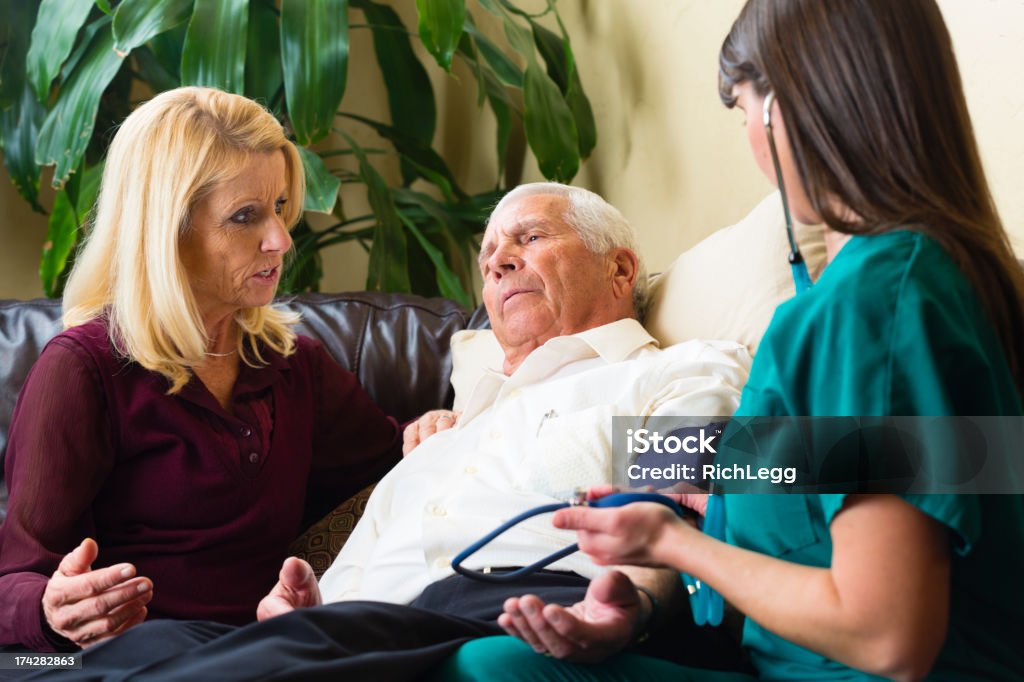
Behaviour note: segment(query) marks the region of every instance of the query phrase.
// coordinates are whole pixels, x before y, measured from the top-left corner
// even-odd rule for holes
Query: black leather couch
[[[307,294],[282,300],[286,307],[302,314],[298,332],[318,340],[342,366],[356,374],[363,386],[384,411],[403,422],[428,410],[450,405],[453,398],[450,384],[451,364],[449,341],[452,334],[464,328],[482,328],[488,325],[486,312],[481,308],[471,314],[447,299],[427,299],[410,295],[361,292],[342,294]],[[5,516],[7,493],[3,478],[3,465],[11,416],[19,392],[28,372],[48,340],[60,331],[60,301],[38,299],[29,301],[0,301],[0,522]]]

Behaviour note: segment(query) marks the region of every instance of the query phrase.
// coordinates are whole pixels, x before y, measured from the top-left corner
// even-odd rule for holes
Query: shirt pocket
[[[534,445],[524,459],[519,481],[521,489],[551,493],[563,493],[578,487],[586,487],[611,481],[612,424],[615,411],[612,405],[602,405],[563,415],[554,410],[548,413],[538,428]]]
[[[734,494],[725,496],[727,532],[728,540],[735,545],[780,558],[786,557],[790,558],[806,549],[819,543],[825,537],[816,529],[809,496],[796,494]]]

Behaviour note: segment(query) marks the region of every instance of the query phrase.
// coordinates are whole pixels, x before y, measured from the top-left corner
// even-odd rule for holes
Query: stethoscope
[[[775,142],[771,118],[771,112],[772,106],[775,101],[775,92],[768,93],[764,99],[763,112],[763,120],[783,207],[787,237],[790,248],[788,259],[793,277],[796,293],[799,294],[811,288],[812,282],[806,264],[795,239],[785,185]]]
[[[481,571],[464,568],[463,562],[499,536],[520,523],[535,516],[574,506],[586,506],[598,508],[620,507],[635,502],[653,502],[669,507],[681,518],[685,515],[684,509],[668,497],[654,493],[616,493],[588,501],[586,491],[577,489],[570,501],[542,505],[526,511],[504,523],[454,557],[451,566],[456,573],[476,580],[495,583],[508,583],[532,574],[557,561],[579,551],[578,544],[569,545],[525,567],[497,573],[487,569]],[[691,610],[696,624],[718,626],[722,621],[724,610],[724,600],[721,595],[706,584],[682,572],[681,577],[689,595]],[[706,512],[701,527],[706,534],[721,541],[725,539],[725,514],[724,501],[720,494],[709,494]]]

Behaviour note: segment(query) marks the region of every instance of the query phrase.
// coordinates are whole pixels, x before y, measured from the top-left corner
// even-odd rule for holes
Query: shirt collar
[[[582,341],[592,348],[602,359],[609,363],[617,363],[626,359],[639,349],[647,345],[660,346],[659,342],[647,332],[637,320],[632,318],[626,318],[575,334],[571,338],[576,338]]]
[[[637,351],[646,347],[659,347],[658,343],[636,319],[626,318],[572,335],[555,337],[530,353],[511,376],[505,376],[500,370],[489,368],[484,370],[465,405],[459,424],[465,424],[488,407],[502,394],[517,387],[537,383],[571,363],[591,357],[599,356],[604,362],[611,364],[624,361]]]

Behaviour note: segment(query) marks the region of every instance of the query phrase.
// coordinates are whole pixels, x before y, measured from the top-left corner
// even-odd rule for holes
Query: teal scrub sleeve
[[[977,495],[902,495],[902,499],[950,529],[953,549],[961,556],[967,555],[981,535],[982,523],[981,507]],[[819,495],[826,524],[830,524],[842,508],[846,498],[845,494]]]

